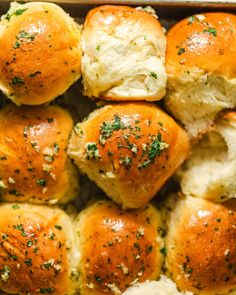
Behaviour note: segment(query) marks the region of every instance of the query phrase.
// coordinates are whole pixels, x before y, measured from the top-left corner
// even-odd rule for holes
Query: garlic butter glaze
[[[76,244],[76,237],[71,220],[67,214],[60,209],[26,204],[11,204],[0,204],[0,290],[7,293],[24,295],[28,294],[35,295],[43,294],[68,295],[76,294],[76,290],[78,290],[78,274],[77,270],[79,261],[79,253]]]
[[[169,230],[166,239],[166,247],[167,253],[166,266],[168,271],[168,275],[173,279],[181,291],[191,291],[195,294],[203,295],[228,294],[235,294],[236,282],[236,246],[235,242],[236,236],[236,205],[235,200],[231,200],[222,204],[217,204],[206,200],[190,197],[179,198],[176,208],[171,214],[168,226]]]
[[[7,14],[2,16],[0,24],[0,89],[14,102],[18,105],[22,104],[31,105],[39,105],[50,101],[62,94],[79,78],[81,73],[80,64],[81,57],[80,42],[80,29],[77,23],[57,5],[50,3],[35,2],[31,3],[23,4],[12,3],[11,7]]]
[[[187,156],[189,151],[189,144],[187,135],[183,129],[168,115],[154,104],[142,103],[122,103],[114,105],[108,105],[92,112],[87,119],[75,126],[70,141],[68,149],[68,153],[80,170],[85,173],[102,188],[107,195],[125,208],[138,208],[144,206],[152,198],[165,182],[183,162]]]
[[[76,169],[68,157],[66,153],[70,133],[73,127],[73,122],[69,112],[57,106],[38,106],[33,108],[28,106],[17,107],[13,104],[9,104],[0,110],[0,200],[12,202],[49,203],[47,204],[65,203],[78,196],[79,182],[78,175]]]
[[[80,274],[81,294],[84,295],[120,294],[131,285],[140,281],[156,279],[159,277],[164,255],[160,252],[164,244],[158,229],[162,228],[162,221],[160,212],[151,205],[148,205],[142,209],[128,211],[124,211],[118,206],[112,202],[104,200],[88,206],[85,210],[80,213],[77,219],[78,224],[76,228],[79,239],[79,248],[81,255]]]

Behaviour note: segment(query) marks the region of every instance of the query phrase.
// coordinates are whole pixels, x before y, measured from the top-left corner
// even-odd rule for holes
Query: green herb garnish
[[[12,80],[12,84],[15,85],[20,85],[24,84],[24,80],[20,77],[15,76]]]
[[[36,183],[40,186],[45,187],[47,185],[47,181],[44,179],[38,179],[40,180],[36,180]]]
[[[158,78],[157,74],[155,72],[151,72],[150,75],[151,76],[156,79]]]
[[[180,48],[178,51],[178,55],[180,55],[184,53],[185,53],[185,48]]]
[[[204,29],[203,32],[210,34],[216,37],[217,35],[217,30],[214,28],[207,28],[209,29]]]

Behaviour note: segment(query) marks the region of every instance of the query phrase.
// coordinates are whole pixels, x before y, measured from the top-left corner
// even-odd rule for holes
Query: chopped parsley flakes
[[[35,39],[36,33],[32,34],[29,33],[25,31],[19,31],[18,35],[16,35],[16,40],[14,44],[13,43],[13,48],[16,49],[20,47],[23,41],[30,42],[31,42]]]
[[[156,79],[158,78],[157,74],[155,72],[151,72],[150,75],[151,76]]]
[[[203,32],[206,33],[213,35],[215,38],[217,35],[217,30],[214,28],[207,28],[209,29],[204,29]]]
[[[195,18],[195,16],[190,16],[188,19],[188,25],[192,24],[194,22]]]
[[[180,48],[178,51],[178,55],[183,55],[181,54],[185,53],[185,48]]]
[[[99,141],[103,146],[105,143],[107,138],[108,139],[112,135],[114,131],[122,130],[126,129],[126,128],[123,122],[122,122],[120,117],[116,114],[115,113],[114,118],[110,123],[110,121],[106,122],[102,122],[101,126],[100,127],[100,136]]]
[[[139,169],[147,167],[150,164],[154,161],[156,157],[160,156],[160,155],[163,150],[168,148],[169,146],[166,142],[162,141],[162,136],[160,132],[159,132],[157,136],[151,143],[147,148],[146,152],[147,156],[145,160],[141,163],[138,166]]]
[[[19,16],[23,14],[28,8],[21,8],[23,9],[18,9],[14,11],[14,12],[10,14],[8,13],[6,14],[5,19],[7,19],[9,22],[12,16]]]
[[[16,76],[12,79],[12,84],[15,85],[20,85],[24,84],[24,80],[20,77]]]
[[[32,260],[33,259],[29,258],[25,260],[25,264],[28,266],[32,266]]]
[[[96,160],[100,158],[99,151],[96,143],[94,142],[89,142],[91,143],[87,143],[86,146],[86,158],[90,160],[91,159],[96,159]]]
[[[37,34],[31,34],[25,31],[20,31],[18,35],[16,37],[17,40],[22,39],[28,39],[29,41],[33,41],[36,35]]]
[[[45,186],[47,185],[47,181],[44,179],[38,179],[40,180],[36,180],[36,183],[40,186],[46,187]]]

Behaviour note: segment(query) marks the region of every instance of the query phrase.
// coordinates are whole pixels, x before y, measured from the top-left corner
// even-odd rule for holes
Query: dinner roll
[[[163,242],[157,230],[162,226],[161,214],[152,205],[148,205],[143,209],[128,211],[122,211],[122,209],[110,201],[103,200],[91,205],[79,214],[77,224],[80,248],[81,260],[80,265],[81,295],[121,294],[127,288],[131,285],[148,279],[152,280],[158,278],[162,266],[163,258],[162,250]]]
[[[184,160],[188,154],[189,148],[188,138],[184,130],[179,127],[172,118],[159,108],[153,104],[143,103],[122,103],[114,105],[108,105],[92,112],[88,119],[76,125],[69,143],[68,153],[82,171],[87,174],[90,179],[96,182],[99,187],[103,189],[108,196],[125,208],[138,208],[144,205],[149,201]]]
[[[191,291],[195,294],[207,295],[226,294],[236,294],[232,290],[236,288],[236,246],[235,242],[236,236],[236,200],[232,200],[223,204],[218,204],[205,200],[196,198],[188,197],[179,200],[175,209],[171,214],[169,224],[169,230],[166,240],[166,247],[167,257],[166,259],[168,272],[171,277],[176,283],[178,287],[181,291]]]
[[[80,40],[81,34],[79,26],[75,23],[73,19],[58,6],[52,3],[38,2],[23,4],[13,2],[7,14],[2,16],[0,24],[0,88],[15,104],[37,105],[49,102],[66,91],[81,75],[81,57]]]
[[[183,292],[183,293],[178,291],[174,282],[163,275],[162,275],[160,280],[158,281],[148,281],[141,283],[136,284],[134,287],[131,287],[124,292],[123,295],[176,295],[180,294],[191,295],[193,294],[190,292]]]
[[[210,127],[217,113],[222,110],[232,108],[236,106],[236,62],[235,58],[236,52],[236,16],[228,13],[214,13],[195,15],[181,21],[171,28],[167,36],[167,47],[166,64],[168,79],[168,89],[166,99],[166,104],[168,108],[175,117],[184,123],[189,132],[194,136]]]
[[[217,202],[225,201],[225,200],[236,197],[236,112],[232,111],[229,111],[217,120],[216,123],[215,130],[205,135],[201,141],[193,149],[191,158],[182,166],[178,172],[182,190],[184,194],[202,198],[210,199]]]
[[[76,236],[70,218],[61,210],[43,206],[36,206],[24,204],[0,204],[0,290],[12,294],[29,294],[33,295],[40,294],[73,295],[78,287],[78,274],[77,270],[79,259],[79,254],[76,245]]]
[[[91,10],[86,17],[81,41],[83,53],[82,60],[82,70],[84,90],[84,94],[90,97],[98,97],[109,100],[145,100],[152,101],[159,100],[165,95],[166,83],[165,59],[166,39],[161,25],[157,19],[155,13],[151,8],[151,14],[146,11],[136,9],[124,6],[117,6],[105,5]]]
[[[68,112],[56,106],[34,107],[17,107],[11,104],[0,110],[0,199],[11,202],[20,201],[18,202],[46,203],[54,204],[58,202],[62,203],[66,203],[77,195],[78,189],[78,178],[76,169],[68,157],[65,150],[67,146],[70,133],[73,127],[73,123],[71,117]]]

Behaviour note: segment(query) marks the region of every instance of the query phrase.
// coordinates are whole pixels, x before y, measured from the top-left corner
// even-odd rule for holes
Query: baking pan
[[[157,10],[159,17],[164,17],[170,19],[178,19],[187,15],[190,14],[198,13],[202,11],[223,10],[236,13],[236,0],[225,0],[227,1],[219,0],[112,0],[106,1],[102,0],[57,0],[53,1],[47,0],[41,0],[47,2],[53,2],[58,4],[68,11],[72,16],[76,17],[84,17],[89,9],[93,7],[98,5],[109,4],[118,4],[122,5],[143,6],[150,5]],[[0,14],[5,13],[8,9],[10,0],[0,0]],[[40,0],[27,0],[25,1],[17,1],[20,2],[40,2]]]

